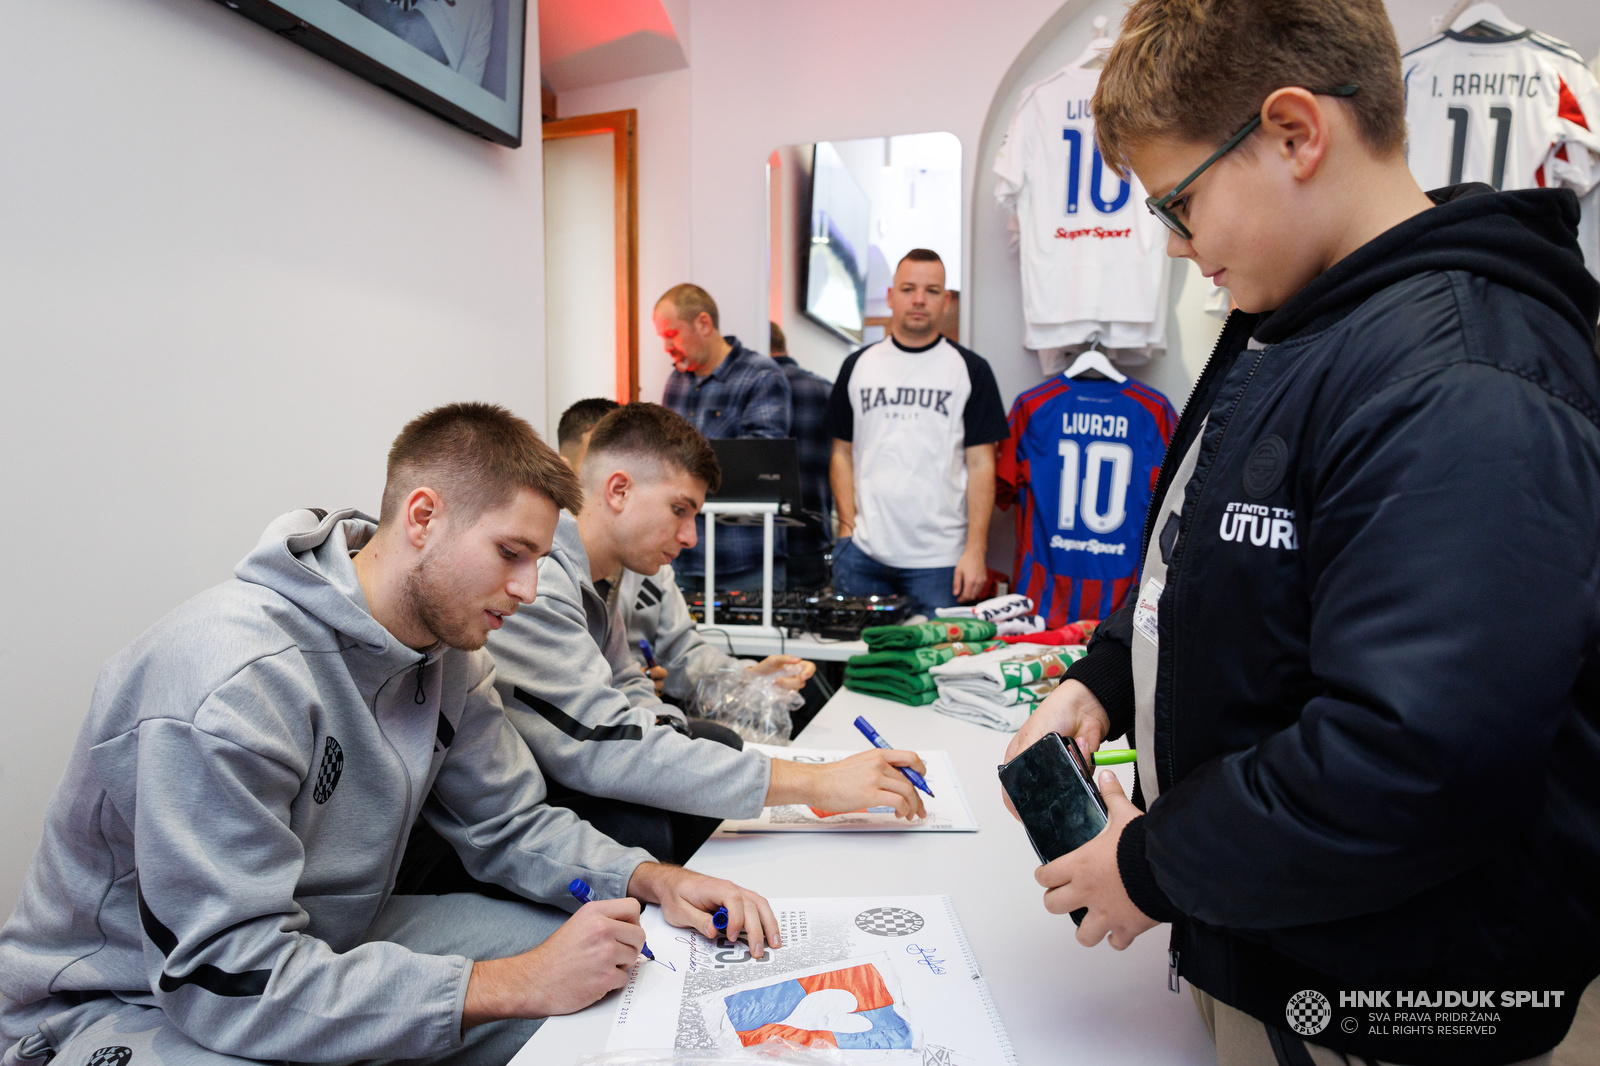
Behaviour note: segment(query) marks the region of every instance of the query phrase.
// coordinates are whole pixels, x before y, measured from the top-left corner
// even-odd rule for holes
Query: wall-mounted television
[[[806,267],[804,313],[810,318],[853,343],[861,343],[863,335],[872,208],[871,199],[848,170],[838,151],[827,141],[814,145],[810,189],[810,244],[805,259]]]
[[[521,144],[526,0],[215,0],[305,48],[479,136],[513,148]]]

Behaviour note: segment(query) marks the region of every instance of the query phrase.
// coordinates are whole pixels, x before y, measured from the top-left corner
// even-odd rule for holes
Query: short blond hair
[[[714,329],[720,329],[719,314],[716,302],[705,289],[692,283],[682,283],[670,289],[660,297],[654,306],[658,306],[663,303],[671,303],[678,315],[684,322],[693,324],[702,312],[708,314]]]
[[[1398,45],[1382,0],[1134,0],[1124,20],[1122,31],[1106,60],[1092,104],[1097,142],[1105,162],[1125,175],[1131,146],[1163,137],[1189,143],[1220,145],[1258,112],[1268,96],[1279,88],[1327,89],[1350,83],[1359,87],[1355,95],[1342,101],[1355,115],[1363,143],[1384,158],[1405,147],[1405,96]]]

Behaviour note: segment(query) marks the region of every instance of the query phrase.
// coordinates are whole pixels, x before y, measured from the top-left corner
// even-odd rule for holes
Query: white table
[[[995,772],[1010,736],[932,712],[842,690],[819,714],[796,742],[809,747],[863,749],[867,746],[851,723],[861,713],[894,745],[948,750],[981,829],[976,833],[833,834],[755,834],[714,838],[696,854],[692,868],[735,881],[771,897],[949,894],[952,898],[1006,1024],[1020,1062],[1028,1066],[1073,1063],[1119,1066],[1215,1066],[1216,1052],[1198,1017],[1187,986],[1177,996],[1167,990],[1167,926],[1156,927],[1120,954],[1104,943],[1090,950],[1077,945],[1071,920],[1046,913],[1033,874],[1038,862],[1021,828],[1004,808]],[[547,1021],[511,1066],[569,1066],[584,1052],[603,1050],[616,1006],[616,992],[581,1013]],[[1132,767],[1118,767],[1125,788],[1131,788]]]
[[[869,650],[865,642],[860,640],[825,640],[809,634],[799,637],[782,637],[725,632],[716,626],[708,627],[702,624],[697,627],[703,640],[737,657],[762,658],[776,654],[789,654],[813,661],[846,661],[852,656],[866,654]]]

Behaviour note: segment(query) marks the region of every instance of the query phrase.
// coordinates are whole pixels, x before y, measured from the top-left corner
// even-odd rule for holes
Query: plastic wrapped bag
[[[752,1047],[733,1050],[706,1049],[702,1050],[626,1050],[583,1054],[577,1061],[578,1066],[846,1066],[850,1061],[837,1051],[813,1047],[807,1047],[779,1038]]]
[[[791,712],[804,705],[804,698],[797,692],[778,686],[777,681],[799,668],[789,667],[774,673],[759,672],[742,665],[724,667],[703,677],[696,689],[695,702],[702,717],[734,729],[745,741],[776,745],[789,745],[792,727]]]

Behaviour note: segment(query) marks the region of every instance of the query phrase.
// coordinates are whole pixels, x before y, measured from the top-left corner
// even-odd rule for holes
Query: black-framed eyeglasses
[[[1170,230],[1185,240],[1192,240],[1192,235],[1187,227],[1169,207],[1197,179],[1209,168],[1251,134],[1262,123],[1258,112],[1197,168],[1162,197],[1147,197],[1146,206]],[[1358,92],[1359,87],[1353,83],[1325,89],[1309,90],[1315,94],[1349,98]]]

